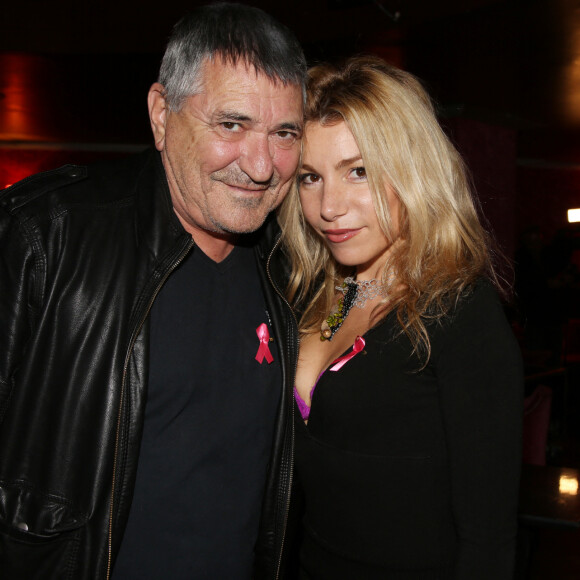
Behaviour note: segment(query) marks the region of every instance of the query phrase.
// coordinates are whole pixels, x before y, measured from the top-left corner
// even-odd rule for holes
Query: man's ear
[[[162,151],[164,147],[166,127],[167,111],[167,107],[166,100],[164,96],[164,86],[156,82],[151,87],[148,94],[148,105],[150,121],[154,139],[155,145],[158,151]]]

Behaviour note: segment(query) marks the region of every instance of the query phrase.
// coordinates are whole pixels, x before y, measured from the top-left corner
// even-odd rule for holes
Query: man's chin
[[[260,228],[264,223],[269,213],[262,210],[252,209],[235,211],[232,215],[219,220],[212,220],[213,224],[216,228],[216,232],[222,232],[226,234],[245,234],[254,232]]]
[[[222,231],[227,234],[247,234],[255,232],[257,230],[264,224],[266,217],[258,221],[254,221],[251,223],[242,225],[238,224],[223,224],[221,230]]]

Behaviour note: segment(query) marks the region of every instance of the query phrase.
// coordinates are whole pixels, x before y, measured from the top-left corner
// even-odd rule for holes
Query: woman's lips
[[[362,230],[358,229],[336,229],[334,230],[324,230],[323,232],[329,241],[333,243],[339,243],[344,242],[352,238],[358,234]]]

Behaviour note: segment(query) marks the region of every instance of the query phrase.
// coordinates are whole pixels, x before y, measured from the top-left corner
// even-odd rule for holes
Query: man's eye
[[[288,147],[293,145],[296,143],[298,136],[296,132],[288,130],[279,130],[274,135],[279,145]]]
[[[222,121],[221,126],[228,131],[232,132],[236,132],[240,130],[241,130],[241,126],[239,123],[233,122],[223,122]]]

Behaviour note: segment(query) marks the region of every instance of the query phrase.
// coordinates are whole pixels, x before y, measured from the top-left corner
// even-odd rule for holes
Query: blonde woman
[[[304,538],[300,553],[300,574],[303,579],[401,579],[508,580],[513,574],[522,405],[522,373],[519,351],[503,313],[485,230],[480,225],[461,159],[437,123],[430,100],[415,77],[372,57],[355,57],[339,68],[324,64],[310,71],[302,161],[296,185],[279,212],[284,244],[293,264],[287,296],[299,314],[301,338],[295,393],[300,418],[296,426],[296,474],[305,499]]]

